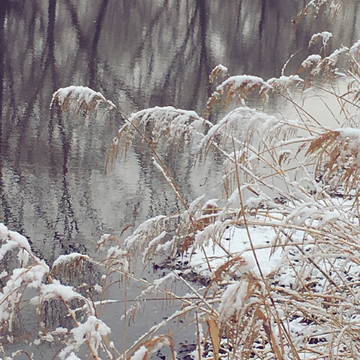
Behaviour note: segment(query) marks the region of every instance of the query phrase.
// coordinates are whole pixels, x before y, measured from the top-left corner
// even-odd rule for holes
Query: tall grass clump
[[[223,65],[216,66],[209,79],[219,82],[208,101],[204,115],[171,107],[158,107],[142,110],[127,117],[117,106],[102,95],[88,88],[74,86],[57,90],[53,96],[52,107],[59,106],[62,111],[72,111],[84,119],[100,109],[118,112],[123,124],[110,147],[106,161],[107,172],[115,161],[125,161],[129,150],[139,140],[149,148],[152,163],[164,177],[184,208],[176,214],[160,214],[143,222],[133,233],[121,241],[112,235],[104,235],[98,243],[102,256],[98,258],[76,253],[60,257],[50,266],[34,254],[26,238],[2,225],[0,256],[16,256],[17,266],[1,273],[0,313],[2,350],[9,360],[19,354],[6,355],[6,344],[20,340],[11,336],[22,311],[34,311],[39,320],[39,330],[29,336],[34,346],[46,341],[59,345],[56,355],[61,359],[77,359],[87,351],[93,359],[146,359],[163,347],[168,348],[168,358],[177,359],[178,346],[168,325],[177,319],[179,328],[186,326],[196,337],[196,348],[190,355],[195,359],[356,359],[360,350],[360,228],[359,224],[360,116],[358,101],[360,97],[360,40],[350,48],[342,47],[329,54],[313,54],[301,63],[297,74],[264,80],[259,77],[246,75],[231,76]],[[221,159],[223,197],[215,199],[205,192],[188,204],[162,154],[177,143],[190,149],[196,166],[212,163],[214,155]],[[179,307],[167,317],[143,333],[133,344],[126,344],[127,328],[150,296],[173,302]],[[136,281],[142,288],[135,300],[126,305],[123,334],[114,334],[101,318],[106,306],[115,306],[118,300],[106,297],[112,286],[121,284],[126,296],[128,285]],[[160,253],[183,264],[182,270],[169,270],[167,274],[151,283],[135,276],[131,270],[136,258],[145,265]],[[339,115],[332,113],[338,125],[333,129],[319,122],[304,106],[310,89],[326,95],[339,106]],[[62,283],[63,271],[74,272],[89,265],[99,272],[99,280],[84,292],[81,287]],[[296,119],[280,118],[262,111],[268,103],[282,98],[293,107]],[[44,321],[46,305],[58,304],[68,319],[67,326],[53,328]],[[321,40],[325,46],[331,34],[324,32],[311,37],[310,44]],[[180,281],[188,290],[187,295],[178,295],[171,285]],[[196,272],[203,281],[197,283],[189,282],[189,272]],[[246,104],[249,97],[258,99],[258,106],[249,108]],[[340,56],[348,63],[341,73],[337,66]]]

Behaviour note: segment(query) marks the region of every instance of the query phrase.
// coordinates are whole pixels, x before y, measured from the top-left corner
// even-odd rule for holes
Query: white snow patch
[[[259,270],[255,265],[256,263],[254,254],[251,247],[246,228],[244,227],[241,228],[232,226],[225,232],[221,242],[222,247],[211,244],[202,246],[206,254],[205,258],[203,251],[198,250],[189,257],[189,265],[196,271],[206,276],[211,275],[208,268],[207,258],[213,272],[230,258],[223,249],[227,250],[233,256],[243,256],[249,265],[247,268],[243,266],[242,271],[245,272],[253,268],[254,272],[259,274]],[[272,241],[275,236],[275,232],[271,227],[263,226],[251,227],[249,229],[251,240],[255,248],[255,253],[264,275],[266,276],[276,268],[284,261],[284,255],[282,249],[276,249],[274,253],[270,256],[272,245]]]
[[[0,238],[2,239],[6,239],[8,237],[8,233],[9,231],[7,227],[2,223],[0,223]]]
[[[308,56],[301,64],[301,65],[303,68],[307,68],[311,66],[316,63],[317,63],[321,60],[321,56],[317,54],[315,54]]]
[[[352,46],[351,47],[349,52],[350,56],[356,61],[359,61],[360,57],[360,40],[359,40]]]
[[[228,72],[228,68],[224,66],[221,64],[218,65],[214,68],[217,69],[218,69],[224,72]]]
[[[130,359],[131,360],[143,360],[148,351],[146,347],[143,344],[132,356]]]
[[[71,354],[65,359],[68,360],[81,360],[80,358],[76,356],[74,352],[69,353]]]
[[[8,233],[11,240],[13,240],[19,247],[23,248],[28,251],[31,252],[31,249],[27,239],[26,238],[26,237],[16,232],[10,230]]]
[[[72,261],[77,258],[81,258],[89,260],[90,258],[86,255],[85,255],[78,253],[70,253],[72,254],[65,255],[61,255],[54,261],[53,266],[54,267],[60,265],[60,264]]]
[[[83,299],[83,296],[73,290],[73,287],[69,286],[62,285],[58,280],[54,279],[52,284],[42,284],[40,288],[41,288],[41,293],[39,297],[35,297],[32,299],[32,303],[44,302],[56,298],[60,297],[64,299],[64,301],[70,301],[71,299],[78,298]]]
[[[220,314],[219,318],[220,322],[227,321],[230,316],[235,313],[241,310],[243,305],[243,301],[246,296],[248,282],[245,280],[240,282],[236,282],[228,286],[222,295],[220,304],[218,310]]]
[[[346,138],[352,138],[356,140],[356,141],[360,143],[360,131],[359,129],[351,128],[347,127],[349,128],[340,128],[336,130],[340,132],[341,137]]]
[[[107,101],[105,97],[99,92],[97,92],[87,87],[81,86],[68,86],[70,87],[62,88],[58,89],[53,95],[50,106],[51,108],[56,98],[60,105],[64,105],[63,104],[65,100],[69,95],[75,98],[79,97],[79,101],[84,101],[88,106],[94,98],[94,97],[98,97],[100,101],[107,102],[113,106],[115,106],[109,101]]]
[[[217,91],[222,90],[222,88],[229,84],[231,84],[231,86],[240,87],[242,84],[247,83],[253,84],[255,83],[262,84],[266,84],[262,78],[256,76],[248,75],[238,75],[236,76],[232,76],[224,81],[224,82],[217,87]]]
[[[324,47],[325,45],[326,47],[327,43],[332,36],[332,33],[325,31],[324,31],[320,33],[313,34],[309,43],[311,45],[316,43],[318,41],[316,40],[322,39],[322,43]]]
[[[57,327],[55,330],[55,333],[67,333],[68,331],[68,329],[66,328],[61,327]]]

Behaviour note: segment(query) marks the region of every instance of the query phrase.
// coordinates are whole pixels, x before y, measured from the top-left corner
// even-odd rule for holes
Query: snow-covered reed
[[[152,159],[183,205],[182,211],[176,214],[160,214],[145,221],[121,242],[111,234],[104,235],[99,241],[100,259],[77,253],[59,257],[51,266],[34,254],[26,238],[0,224],[0,259],[13,255],[17,265],[12,269],[1,268],[0,317],[2,350],[6,359],[12,359],[22,352],[32,359],[32,355],[21,350],[11,355],[7,353],[6,344],[20,340],[13,336],[22,311],[32,311],[39,319],[38,332],[29,335],[34,347],[43,342],[53,342],[59,346],[53,356],[73,360],[87,352],[95,359],[147,359],[162,347],[168,347],[169,358],[176,359],[177,345],[168,325],[178,318],[196,337],[193,358],[270,359],[355,359],[360,350],[359,330],[360,296],[360,213],[359,192],[360,146],[358,94],[359,72],[359,42],[349,49],[342,47],[328,56],[323,53],[312,55],[299,64],[299,69],[309,71],[265,81],[257,76],[230,76],[224,66],[218,65],[209,77],[211,82],[220,81],[209,100],[203,118],[194,112],[167,107],[142,110],[127,117],[101,94],[87,88],[75,87],[60,89],[53,95],[53,107],[57,101],[63,111],[94,112],[101,104],[120,113],[125,122],[110,147],[107,165],[120,160],[125,161],[127,151],[141,142],[150,147]],[[128,325],[150,297],[179,305],[172,314],[141,334],[133,344],[117,345],[118,336],[113,334],[102,318],[103,308],[120,300],[106,297],[114,283],[126,288],[135,281],[143,288],[123,314],[125,336]],[[223,197],[215,200],[206,192],[190,203],[185,200],[174,179],[170,165],[166,164],[160,154],[169,147],[180,143],[183,150],[188,145],[195,166],[212,161],[212,153],[222,159],[223,171],[219,179],[223,187]],[[325,128],[296,99],[295,94],[312,86],[334,96],[345,119],[336,129]],[[180,270],[169,270],[167,274],[151,283],[133,275],[131,269],[136,258],[147,264],[160,252],[184,267]],[[315,78],[326,75],[329,82],[341,75],[336,63],[341,55],[348,58],[349,90],[345,95],[312,83]],[[298,113],[298,120],[279,119],[260,110],[264,103],[277,96],[286,98]],[[100,272],[99,283],[91,285],[91,291],[82,291],[81,280],[67,285],[61,280],[64,273],[77,275],[69,278],[81,278],[81,267],[92,265]],[[44,321],[46,307],[60,303],[63,315],[69,318],[69,326],[53,328]],[[331,37],[330,32],[315,34],[310,40],[310,45],[321,40],[324,48]],[[181,281],[190,291],[182,296],[176,294],[171,284]],[[245,105],[249,95],[259,97],[259,107],[255,109]],[[200,284],[189,283],[189,273],[199,273]]]

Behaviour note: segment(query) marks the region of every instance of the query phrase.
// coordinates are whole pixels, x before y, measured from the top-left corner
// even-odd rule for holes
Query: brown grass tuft
[[[242,76],[234,76],[230,77],[218,86],[215,91],[208,100],[206,110],[204,116],[205,119],[209,119],[212,112],[219,109],[227,111],[231,107],[235,107],[240,104],[242,100],[250,94],[256,89],[258,89],[264,86],[269,86],[261,78],[254,76],[250,76],[244,75]]]

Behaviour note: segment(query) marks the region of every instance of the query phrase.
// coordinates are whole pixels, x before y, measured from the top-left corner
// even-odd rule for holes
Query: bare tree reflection
[[[303,47],[302,56],[307,53],[307,43],[312,33],[332,27],[334,46],[352,44],[359,29],[356,19],[359,3],[349,3],[346,13],[338,15],[338,25],[331,23],[331,19],[319,17],[315,23],[305,18],[294,29],[290,20],[306,2],[282,0],[271,2],[262,0],[246,1],[227,1],[226,5],[214,0],[188,0],[180,1],[158,0],[147,2],[136,0],[113,1],[109,0],[78,2],[71,0],[6,0],[0,7],[0,60],[3,65],[0,70],[1,152],[0,166],[2,175],[0,179],[2,213],[6,222],[37,241],[42,251],[52,257],[80,246],[88,247],[104,230],[116,231],[156,212],[175,210],[178,205],[174,196],[157,185],[166,186],[152,164],[151,156],[142,148],[136,147],[137,164],[126,174],[118,170],[104,178],[103,174],[105,154],[121,120],[113,115],[98,120],[93,119],[85,126],[74,116],[64,116],[48,110],[52,93],[58,88],[72,84],[90,86],[119,104],[127,112],[155,105],[168,105],[202,112],[211,89],[208,85],[208,76],[212,68],[219,63],[228,66],[231,74],[253,74],[267,78],[280,75],[281,68],[292,53]],[[192,198],[197,191],[191,183],[192,169],[180,147],[163,155],[186,197]],[[126,203],[131,205],[131,197],[136,197],[136,211],[121,211],[111,216],[100,198],[117,199],[115,208],[120,210],[125,191]],[[135,188],[129,193],[127,179],[135,172],[141,174]],[[140,197],[146,195],[152,199],[149,208]],[[289,64],[288,71],[296,70],[296,58]]]
[[[0,7],[0,118],[3,119],[3,109],[4,95],[3,97],[4,89],[4,73],[5,71],[4,56],[6,48],[6,40],[4,35],[4,31],[5,21],[9,6],[8,0],[5,0]],[[3,162],[3,156],[0,156],[0,194],[2,210],[1,215],[5,221],[9,221],[9,206],[7,202],[6,194],[4,192],[4,187],[2,174],[4,165]],[[0,128],[0,154],[3,154],[5,147],[3,143],[3,121],[1,121]]]

